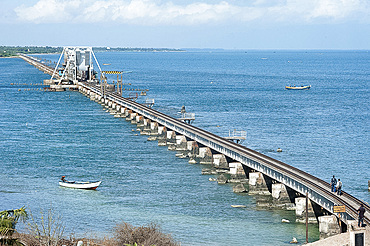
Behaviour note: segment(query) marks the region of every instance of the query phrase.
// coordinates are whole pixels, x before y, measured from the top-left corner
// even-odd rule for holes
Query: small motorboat
[[[59,185],[63,187],[79,189],[90,189],[94,190],[100,185],[102,181],[87,182],[71,181],[63,180],[59,181]]]
[[[306,85],[308,86],[285,86],[285,89],[290,90],[307,90],[311,88],[311,85]]]

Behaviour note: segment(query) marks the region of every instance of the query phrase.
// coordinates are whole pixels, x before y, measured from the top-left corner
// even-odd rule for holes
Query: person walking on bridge
[[[342,181],[341,183],[340,179],[338,179],[337,186],[337,195],[341,195],[342,193]]]
[[[332,192],[336,192],[336,187],[337,181],[334,175],[333,176],[331,180],[331,190]]]
[[[361,227],[364,227],[364,214],[366,211],[363,204],[361,204],[360,208],[356,211],[360,212],[357,214],[359,215],[358,222],[358,223],[359,228],[361,223]]]

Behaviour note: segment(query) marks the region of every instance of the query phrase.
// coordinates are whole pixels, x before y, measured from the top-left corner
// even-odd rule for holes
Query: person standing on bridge
[[[341,195],[342,193],[342,181],[341,183],[340,179],[338,179],[337,186],[337,195]]]
[[[364,227],[364,214],[366,211],[363,204],[361,204],[360,208],[356,211],[360,212],[357,214],[359,215],[358,222],[358,223],[359,228],[361,223],[361,227]]]
[[[336,189],[337,181],[334,175],[333,176],[331,180],[331,190],[332,192],[336,192]]]

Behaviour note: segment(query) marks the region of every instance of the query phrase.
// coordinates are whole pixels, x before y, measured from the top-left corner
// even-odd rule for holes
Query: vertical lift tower
[[[93,52],[92,47],[64,47],[63,51],[60,56],[57,64],[55,68],[52,76],[48,83],[51,89],[60,90],[70,89],[74,89],[78,88],[78,81],[84,81],[94,83],[98,83],[98,79],[96,78],[97,72],[94,71],[93,66],[93,62],[92,58],[94,58],[97,65],[100,71],[101,71],[99,64]],[[54,79],[55,75],[59,75],[59,79]],[[63,64],[60,63],[63,56]]]

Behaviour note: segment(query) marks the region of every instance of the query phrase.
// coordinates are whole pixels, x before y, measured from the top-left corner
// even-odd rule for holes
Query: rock
[[[216,171],[211,169],[205,169],[207,168],[203,169],[202,168],[202,173],[200,174],[205,175],[214,175],[218,173]]]
[[[293,237],[292,241],[289,243],[294,244],[298,243],[297,239],[294,237]]]
[[[228,180],[224,174],[221,174],[217,179],[218,184],[226,184]]]
[[[238,184],[233,187],[233,192],[236,193],[240,193],[247,192],[243,184]]]
[[[236,208],[244,208],[247,206],[243,205],[231,205],[231,207]]]

